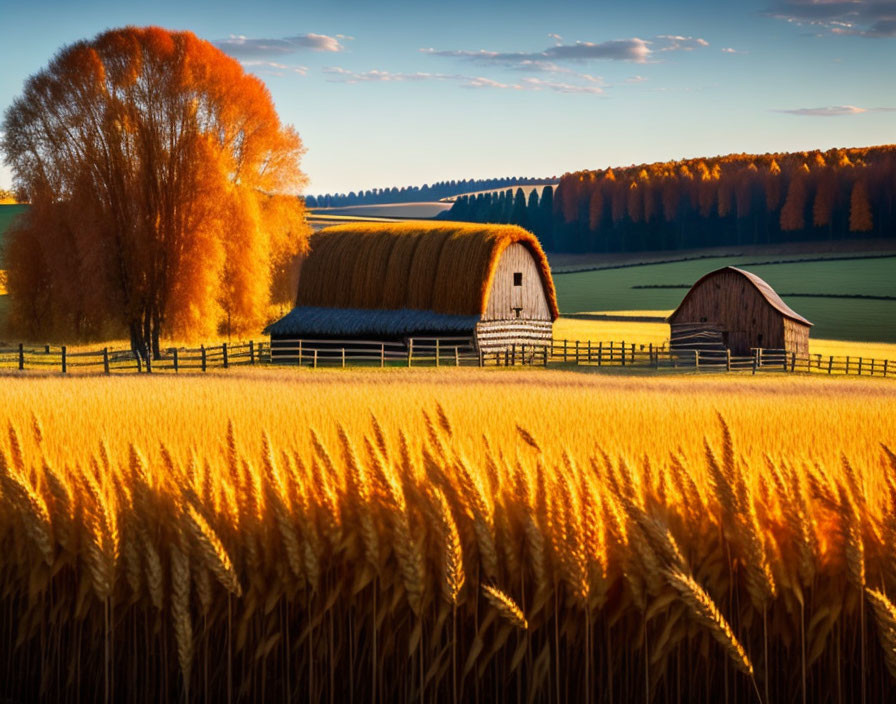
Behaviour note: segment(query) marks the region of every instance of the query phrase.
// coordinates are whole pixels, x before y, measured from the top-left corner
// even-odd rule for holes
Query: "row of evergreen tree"
[[[550,183],[558,183],[557,177],[541,178],[502,177],[489,179],[468,179],[437,182],[430,185],[370,189],[357,192],[316,195],[309,195],[305,197],[306,206],[310,208],[339,207],[357,205],[436,201],[470,192],[504,188],[513,186]]]
[[[522,189],[459,199],[445,217],[454,220],[519,224],[534,231],[546,250],[558,252],[593,252],[667,250],[864,237],[896,237],[896,145],[867,148],[757,155],[741,154],[564,174],[555,191],[546,189],[540,200],[534,189],[526,200]]]
[[[449,210],[439,216],[442,219],[457,221],[505,224],[515,224],[531,231],[537,236],[545,249],[554,250],[553,234],[554,228],[554,187],[549,185],[540,189],[536,187],[530,188],[527,196],[523,188],[509,189],[459,197]]]

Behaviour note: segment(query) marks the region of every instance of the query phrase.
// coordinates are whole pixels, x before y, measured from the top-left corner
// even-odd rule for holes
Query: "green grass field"
[[[687,292],[687,288],[651,289],[632,289],[637,285],[691,285],[704,274],[726,265],[741,266],[763,278],[778,291],[790,307],[814,323],[811,335],[818,338],[896,343],[896,300],[870,300],[839,298],[813,298],[783,295],[797,293],[896,296],[896,257],[756,265],[750,262],[764,261],[773,257],[746,257],[710,259],[555,275],[555,281],[561,313],[629,311],[658,311],[657,316],[675,308]]]

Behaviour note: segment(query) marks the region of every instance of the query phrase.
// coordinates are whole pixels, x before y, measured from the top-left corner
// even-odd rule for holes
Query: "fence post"
[[[624,366],[626,365],[626,345],[624,341],[621,344],[621,365]]]
[[[45,346],[45,354],[49,354],[50,352],[50,345],[48,344],[46,345]]]
[[[861,357],[859,358],[858,369],[858,375],[862,375],[863,358]]]
[[[563,354],[564,362],[568,361],[567,360],[567,355],[568,341],[564,338],[563,345]]]
[[[886,358],[884,361],[883,370],[883,374],[885,378],[887,376],[888,366],[888,361]]]
[[[19,343],[18,348],[18,367],[20,371],[24,370],[24,356],[23,343]]]
[[[109,361],[108,348],[104,346],[103,351],[103,358],[104,372],[106,375],[110,374]]]
[[[795,352],[791,352],[791,368],[790,370],[792,374],[795,370],[795,366],[796,356]]]
[[[785,348],[782,355],[782,359],[783,371],[787,373],[788,362],[786,349]]]
[[[381,343],[381,356],[380,354],[381,368],[385,367],[384,366],[385,356],[385,350],[384,343]]]
[[[179,362],[178,349],[174,347],[173,354],[173,364],[175,373],[179,373]]]
[[[345,349],[343,346],[341,349],[341,356],[342,368],[345,368],[346,364],[346,354]]]
[[[763,365],[763,348],[759,348],[758,351],[758,367],[761,369]]]
[[[848,356],[846,357],[845,374],[849,375],[849,373],[850,357]]]
[[[454,349],[455,355],[455,366],[458,367],[460,366],[459,353],[459,349],[456,345]]]
[[[603,345],[602,341],[599,341],[598,346],[598,366],[600,367],[602,364],[602,349]]]
[[[695,355],[695,371],[699,371],[700,366],[699,355],[699,349],[694,349]]]
[[[875,360],[876,359],[872,358],[870,368],[870,375],[873,376],[874,374]]]
[[[298,366],[302,366],[303,356],[302,344],[302,340],[298,340]]]
[[[752,374],[755,375],[757,369],[758,355],[759,350],[758,349],[753,351],[752,370]]]
[[[408,348],[408,358],[407,362],[409,369],[412,365],[413,347],[413,338],[410,338]]]
[[[318,351],[316,347],[313,351],[313,361],[312,363],[314,368],[316,369],[318,364]]]
[[[207,372],[207,358],[205,346],[201,344],[201,368],[202,372]]]
[[[726,371],[730,372],[731,370],[731,355],[730,348],[726,348]]]
[[[829,356],[828,369],[828,375],[832,374],[833,358],[833,356]]]
[[[479,368],[484,367],[484,353],[480,347],[479,352]]]
[[[587,342],[587,361],[590,363],[592,360],[592,348],[591,341],[590,338]]]
[[[255,363],[255,358],[254,341],[250,340],[249,342],[250,360],[250,365],[254,365]]]
[[[66,356],[67,352],[65,344],[61,348],[61,368],[63,374],[67,373],[67,360]]]
[[[509,366],[509,349],[505,347],[504,352],[504,367]]]
[[[438,338],[436,338],[435,349],[435,366],[439,368],[440,347],[440,343]]]
[[[146,369],[147,373],[151,374],[152,372],[152,352],[150,351],[147,355],[145,362],[146,362]]]
[[[635,343],[631,343],[631,364],[634,365],[635,361]]]
[[[546,346],[544,347],[543,348],[543,364],[545,368],[548,366],[548,347]]]
[[[225,369],[228,368],[228,352],[227,343],[222,343],[222,348],[223,366]]]

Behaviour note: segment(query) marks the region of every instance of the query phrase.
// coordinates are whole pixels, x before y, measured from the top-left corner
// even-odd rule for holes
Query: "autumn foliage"
[[[849,238],[853,236],[886,236],[896,223],[896,145],[865,148],[757,155],[743,154],[571,173],[562,176],[554,201],[552,240],[542,244],[556,251],[622,251]]]
[[[28,214],[9,235],[5,256],[13,324],[24,334],[86,338],[127,333],[135,350],[158,355],[161,334],[189,338],[212,334],[257,331],[266,318],[271,303],[290,299],[288,280],[292,261],[306,246],[308,230],[301,201],[294,195],[305,181],[298,165],[303,148],[295,129],[281,124],[265,85],[216,48],[188,32],[127,27],[63,48],[44,70],[29,79],[22,94],[5,114],[3,146],[18,188],[33,204]]]

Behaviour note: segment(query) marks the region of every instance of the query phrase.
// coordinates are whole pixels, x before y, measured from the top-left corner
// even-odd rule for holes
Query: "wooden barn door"
[[[735,355],[749,355],[751,346],[748,334],[743,331],[727,331],[723,336],[725,346]]]

